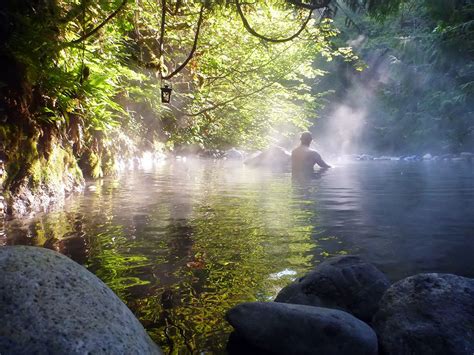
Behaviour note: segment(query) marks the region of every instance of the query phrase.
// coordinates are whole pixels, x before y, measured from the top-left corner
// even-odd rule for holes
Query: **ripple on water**
[[[282,286],[306,272],[325,258],[335,255],[356,253],[373,262],[393,279],[425,271],[447,272],[474,277],[474,265],[471,260],[474,250],[474,172],[471,165],[461,166],[455,170],[442,164],[387,162],[362,162],[339,166],[317,175],[310,181],[292,181],[289,173],[253,170],[241,165],[189,160],[172,164],[166,164],[149,171],[131,171],[115,179],[92,182],[83,193],[68,200],[64,210],[39,215],[32,219],[8,221],[4,226],[0,243],[13,244],[42,245],[62,252],[83,264],[108,284],[129,306],[164,350],[175,349],[223,352],[229,327],[223,319],[224,312],[237,303],[254,300],[271,300]]]

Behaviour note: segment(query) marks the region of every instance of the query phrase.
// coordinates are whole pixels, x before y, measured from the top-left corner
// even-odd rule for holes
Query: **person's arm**
[[[326,163],[322,158],[319,153],[315,152],[314,156],[315,158],[315,163],[319,165],[322,168],[331,168],[331,166]]]

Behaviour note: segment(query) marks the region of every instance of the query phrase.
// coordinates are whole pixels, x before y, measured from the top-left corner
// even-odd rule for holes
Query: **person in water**
[[[331,166],[326,163],[322,158],[319,153],[309,147],[313,139],[311,132],[302,132],[300,139],[301,143],[298,147],[293,150],[291,154],[292,172],[295,173],[307,173],[311,174],[314,173],[314,165],[317,164],[322,168],[330,168]]]

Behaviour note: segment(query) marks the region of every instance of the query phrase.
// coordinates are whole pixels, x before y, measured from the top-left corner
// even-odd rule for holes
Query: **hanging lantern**
[[[168,103],[170,102],[172,89],[168,84],[165,84],[165,85],[161,87],[161,99],[162,103]]]

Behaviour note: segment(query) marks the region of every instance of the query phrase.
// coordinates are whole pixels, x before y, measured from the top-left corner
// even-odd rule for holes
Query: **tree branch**
[[[309,10],[313,10],[327,7],[329,4],[331,0],[314,0],[309,3],[305,3],[301,1],[295,0],[285,0],[289,3],[294,5],[298,7],[304,8]]]
[[[219,103],[213,104],[210,106],[206,108],[195,113],[189,113],[178,110],[180,113],[186,116],[192,117],[197,116],[212,110],[225,106],[230,103],[236,100],[249,97],[270,87],[277,83],[276,80],[248,93],[242,94],[243,95],[238,95],[232,98]]]
[[[160,61],[160,66],[159,68],[160,72],[160,76],[162,72],[162,69],[163,59],[162,59],[164,47],[163,48],[165,29],[166,8],[166,0],[162,0],[162,9],[161,20],[160,29],[159,48],[158,57]]]
[[[68,43],[69,44],[76,44],[80,43],[88,38],[92,36],[96,33],[103,27],[119,13],[125,6],[128,0],[123,0],[122,2],[117,9],[113,12],[100,24],[92,30],[89,32],[83,35],[79,38]]]
[[[199,17],[195,34],[193,45],[191,50],[188,56],[183,63],[179,66],[171,73],[163,77],[163,79],[168,80],[170,79],[183,70],[192,58],[197,48],[198,40],[201,27],[203,21],[204,5],[204,3],[201,7],[199,14]]]
[[[263,40],[274,43],[280,43],[290,41],[297,37],[305,28],[312,16],[313,10],[311,8],[307,18],[301,27],[296,33],[289,37],[280,39],[270,38],[260,34],[255,31],[250,25],[248,21],[243,13],[239,0],[236,0],[236,5],[238,13],[246,30],[253,35]]]

